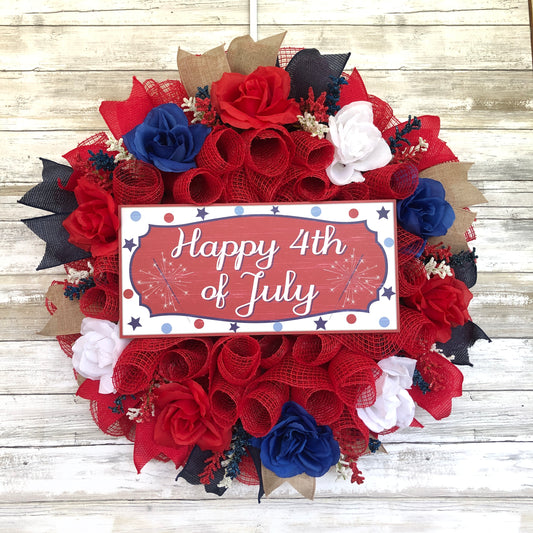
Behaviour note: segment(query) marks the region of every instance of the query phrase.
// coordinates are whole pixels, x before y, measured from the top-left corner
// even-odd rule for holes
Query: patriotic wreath
[[[322,55],[315,49],[280,48],[284,34],[255,42],[248,36],[236,38],[225,52],[223,45],[198,57],[179,49],[178,64],[181,80],[134,82],[128,100],[102,102],[100,112],[111,132],[94,135],[64,155],[70,167],[43,159],[42,182],[25,194],[20,203],[46,210],[53,214],[22,221],[47,244],[38,270],[64,264],[66,277],[53,282],[46,295],[46,306],[52,317],[41,333],[54,336],[71,360],[79,383],[78,396],[89,400],[93,420],[106,435],[124,436],[134,442],[134,463],[139,472],[150,459],[173,461],[186,482],[205,485],[205,490],[221,496],[234,480],[259,486],[259,499],[287,480],[307,497],[313,497],[315,480],[334,466],[345,477],[351,470],[351,482],[364,482],[356,460],[381,448],[379,436],[409,426],[422,427],[415,419],[416,404],[437,419],[449,416],[453,398],[462,395],[462,375],[456,365],[469,364],[468,349],[479,338],[489,339],[471,320],[468,311],[476,278],[475,250],[469,250],[475,215],[467,207],[486,201],[466,177],[470,164],[461,163],[439,136],[440,122],[437,116],[419,116],[400,123],[387,103],[368,93],[358,72],[343,73],[349,54]],[[118,205],[192,204],[203,210],[209,204],[359,201],[366,200],[396,200],[398,263],[397,295],[385,288],[381,298],[399,298],[399,328],[398,332],[244,335],[235,330],[224,336],[188,336],[168,338],[121,338],[119,327],[119,249],[133,244],[119,241]]]

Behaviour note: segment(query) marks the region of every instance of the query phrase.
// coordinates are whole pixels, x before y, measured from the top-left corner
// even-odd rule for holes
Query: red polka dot
[[[123,294],[124,298],[129,299],[131,299],[133,297],[134,293],[131,289],[126,289]]]
[[[174,218],[174,216],[170,213],[166,213],[164,216],[164,218],[165,222],[169,223],[173,222]]]
[[[350,314],[346,317],[346,321],[350,324],[354,324],[356,321],[356,316],[354,314]]]
[[[349,216],[354,219],[358,217],[359,213],[357,209],[354,208],[349,211]]]
[[[197,319],[194,323],[195,328],[198,329],[202,329],[204,326],[204,321],[200,319]]]

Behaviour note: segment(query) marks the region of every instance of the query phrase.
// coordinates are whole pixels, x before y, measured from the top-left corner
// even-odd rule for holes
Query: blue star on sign
[[[131,317],[131,321],[127,324],[129,325],[133,328],[134,332],[137,327],[142,327],[142,325],[140,323],[140,317],[137,318]]]
[[[387,297],[390,301],[391,297],[396,293],[393,291],[392,292],[392,287],[388,287],[390,288],[384,288],[383,291],[383,297]]]
[[[230,330],[236,333],[239,328],[240,328],[237,324],[236,322],[230,324]]]
[[[136,247],[136,244],[134,244],[133,239],[125,239],[125,245],[122,247],[127,249],[131,252],[134,247]]]
[[[273,206],[271,210],[271,211],[275,216],[275,214],[279,214],[279,207],[277,206]]]
[[[209,214],[206,210],[204,206],[203,208],[200,209],[200,208],[197,209],[197,213],[196,217],[199,217],[203,219],[201,220],[205,220],[205,217]]]
[[[316,330],[322,329],[324,330],[326,329],[325,325],[326,327],[327,320],[323,320],[321,316],[318,320],[314,321],[316,325]]]
[[[377,210],[378,216],[379,214],[379,219],[377,220],[384,218],[384,219],[388,219],[388,213],[391,211],[385,209],[383,205],[382,208],[379,210]]]

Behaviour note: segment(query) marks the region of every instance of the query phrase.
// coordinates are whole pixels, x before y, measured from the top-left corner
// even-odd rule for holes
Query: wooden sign
[[[398,327],[397,261],[394,201],[371,202],[334,202],[318,204],[278,204],[215,205],[207,207],[162,205],[158,206],[121,207],[121,323],[123,336],[213,335],[324,332],[396,331]]]

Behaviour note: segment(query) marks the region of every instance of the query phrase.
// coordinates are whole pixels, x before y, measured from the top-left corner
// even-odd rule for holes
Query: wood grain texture
[[[477,343],[470,353],[474,368],[462,367],[465,391],[448,419],[436,422],[422,410],[416,415],[426,428],[406,430],[383,437],[388,453],[365,457],[359,462],[367,481],[361,486],[335,480],[333,473],[319,480],[315,502],[306,502],[285,485],[257,506],[255,488],[236,484],[221,500],[183,482],[174,483],[175,467],[154,461],[138,476],[132,463],[132,443],[102,434],[92,422],[86,401],[76,397],[71,362],[54,341],[35,334],[47,320],[43,294],[51,281],[62,277],[63,268],[34,272],[45,247],[18,219],[42,214],[15,201],[41,178],[39,156],[62,162],[61,155],[105,125],[98,112],[99,101],[126,99],[133,75],[160,80],[176,77],[177,46],[198,54],[248,31],[248,2],[233,0],[211,2],[156,0],[14,0],[0,4],[0,101],[0,131],[3,151],[0,160],[0,395],[3,423],[0,427],[0,529],[7,532],[118,531],[222,531],[264,533],[322,531],[446,532],[456,530],[512,533],[533,531],[533,365],[533,249],[533,83],[527,1],[521,0],[375,1],[351,0],[258,0],[259,37],[288,29],[285,45],[314,46],[325,52],[352,51],[348,68],[359,68],[369,91],[390,103],[398,116],[437,114],[441,119],[441,136],[462,160],[476,162],[469,175],[491,203],[478,207],[476,228],[479,277],[470,314],[494,339]]]

